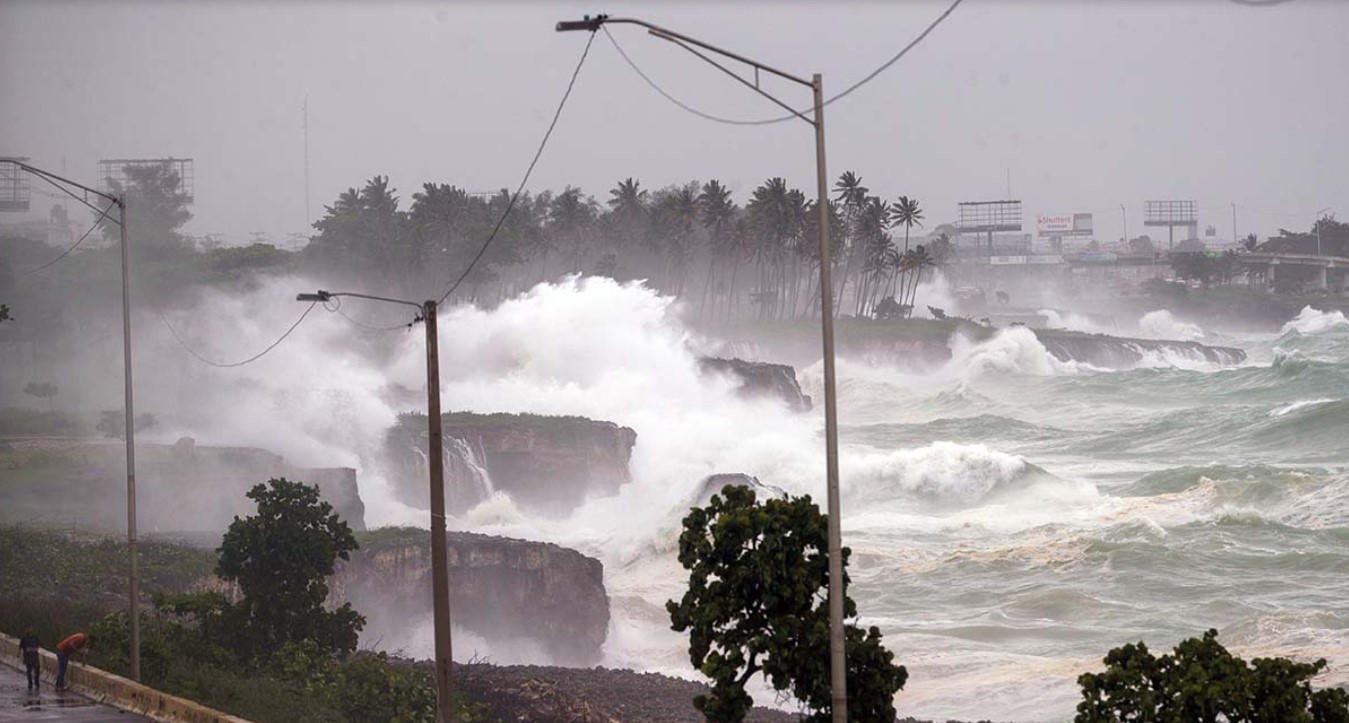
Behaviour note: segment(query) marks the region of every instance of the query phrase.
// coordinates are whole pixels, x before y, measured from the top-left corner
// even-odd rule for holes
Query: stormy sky
[[[309,101],[312,218],[342,190],[377,174],[389,174],[405,203],[424,181],[448,182],[476,191],[518,184],[586,42],[586,33],[555,33],[553,22],[601,10],[641,17],[803,75],[823,72],[827,93],[849,85],[895,53],[946,8],[949,2],[622,2],[608,7],[574,3],[122,2],[6,0],[0,7],[0,155],[29,156],[36,164],[92,182],[100,157],[194,157],[197,197],[188,231],[243,242],[256,230],[278,240],[305,229],[301,105]],[[1140,233],[1144,199],[1196,199],[1205,225],[1230,238],[1234,201],[1239,234],[1308,227],[1317,209],[1330,207],[1349,218],[1349,96],[1342,87],[1349,62],[1349,2],[1304,0],[1257,8],[1229,0],[1068,2],[1064,1],[966,0],[927,41],[879,78],[827,109],[829,174],[854,169],[876,193],[920,198],[930,225],[954,219],[957,201],[1004,198],[1010,170],[1012,196],[1026,201],[1026,214],[1095,212],[1099,238],[1113,240],[1122,234],[1119,204],[1127,205],[1130,235]],[[760,127],[722,126],[685,113],[647,87],[600,33],[529,189],[579,186],[603,201],[615,180],[633,175],[649,187],[719,177],[744,201],[753,185],[778,174],[813,194],[814,160],[811,129],[800,121]],[[715,114],[746,119],[776,115],[777,109],[689,54],[628,26],[614,26],[615,37],[650,76],[679,99]],[[809,91],[773,83],[785,101],[805,104]]]

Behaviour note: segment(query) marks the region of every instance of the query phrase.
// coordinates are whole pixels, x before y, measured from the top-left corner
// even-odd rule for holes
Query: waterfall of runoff
[[[1332,663],[1324,684],[1349,681],[1349,547],[1345,545],[1349,518],[1349,320],[1308,307],[1278,333],[1225,336],[1158,312],[1145,316],[1122,335],[1166,336],[1244,348],[1249,358],[1235,367],[1160,353],[1124,370],[1055,359],[1027,328],[1006,329],[981,342],[953,338],[950,362],[927,371],[845,358],[838,365],[844,536],[853,553],[850,574],[863,623],[878,625],[911,679],[896,701],[903,716],[1039,720],[1071,717],[1078,673],[1097,669],[1108,648],[1140,639],[1159,650],[1213,626],[1239,655],[1325,657]],[[727,380],[699,375],[697,357],[717,344],[684,326],[679,304],[637,283],[572,278],[539,286],[493,310],[451,307],[441,314],[442,395],[446,410],[582,415],[636,429],[631,482],[617,496],[592,499],[564,518],[531,517],[492,487],[472,449],[446,456],[455,494],[473,494],[483,501],[450,520],[455,529],[560,543],[603,560],[613,617],[603,663],[691,677],[684,638],[670,631],[663,603],[682,594],[685,576],[674,557],[679,524],[701,480],[712,473],[743,472],[792,493],[824,500],[822,413],[790,414],[775,401],[739,399]],[[364,336],[337,315],[316,314],[280,350],[241,370],[195,368],[150,392],[195,400],[188,410],[161,421],[165,438],[187,433],[219,443],[266,446],[300,464],[357,466],[370,524],[427,524],[424,510],[398,503],[389,492],[381,443],[399,412],[420,410],[426,374],[421,334],[402,334],[381,354],[361,353]],[[214,312],[192,328],[193,340],[209,348],[214,338],[261,339],[294,316],[282,300],[307,283],[285,278],[245,296],[202,300]],[[504,662],[549,662],[536,651],[493,650],[491,640],[466,640],[455,652]],[[806,393],[821,397],[819,363],[798,371]],[[171,339],[154,336],[143,343],[148,355],[176,353]],[[429,635],[409,635],[408,654],[429,654]]]

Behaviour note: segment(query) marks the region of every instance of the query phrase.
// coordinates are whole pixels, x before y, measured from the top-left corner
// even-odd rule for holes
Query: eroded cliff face
[[[527,414],[479,414],[462,412],[443,414],[444,462],[449,510],[464,512],[496,491],[506,492],[519,508],[535,513],[566,514],[591,497],[615,495],[621,486],[631,481],[629,464],[637,433],[609,422],[576,417],[555,417]],[[425,415],[404,414],[386,438],[386,450],[396,492],[404,503],[427,508],[427,432]]]
[[[598,662],[607,633],[610,615],[601,562],[559,545],[452,531],[447,538],[451,607],[454,626],[484,638],[490,647],[514,647],[540,650],[550,662],[563,665],[588,665]],[[410,628],[432,617],[430,532],[412,529],[384,529],[373,532],[329,580],[330,603],[349,602],[369,620],[363,638],[397,644],[408,639]]]
[[[737,393],[748,398],[772,398],[780,401],[793,412],[807,412],[812,408],[811,398],[803,394],[797,381],[795,369],[789,365],[764,362],[747,361],[735,358],[723,358],[705,357],[699,359],[700,371],[704,374],[718,374],[728,376],[737,381]]]

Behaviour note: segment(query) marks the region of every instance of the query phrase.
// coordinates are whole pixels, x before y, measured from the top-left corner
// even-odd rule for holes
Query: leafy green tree
[[[144,164],[125,166],[125,185],[114,178],[109,180],[109,192],[116,196],[125,195],[128,209],[130,246],[138,255],[149,259],[162,254],[167,250],[185,250],[188,245],[179,230],[193,217],[188,208],[188,199],[180,192],[181,178],[170,164]],[[116,223],[105,222],[102,227],[105,238],[113,243],[119,239],[120,229]],[[112,219],[117,220],[117,212],[115,208],[109,214]]]
[[[761,673],[777,691],[788,691],[812,711],[811,721],[827,721],[830,715],[827,519],[809,497],[773,499],[759,505],[751,488],[736,486],[723,489],[705,508],[693,508],[684,520],[679,543],[679,561],[690,573],[688,590],[680,601],[666,603],[675,631],[690,633],[690,661],[713,682],[712,694],[696,696],[693,703],[709,722],[724,723],[742,721],[753,705],[745,684]],[[849,717],[860,721],[886,721],[894,719],[893,697],[907,679],[906,668],[893,664],[893,655],[882,646],[879,629],[846,626]],[[856,618],[856,604],[845,595],[845,616]],[[844,565],[850,552],[845,548]]]
[[[358,546],[349,525],[336,514],[330,504],[321,500],[318,488],[280,478],[254,486],[246,495],[257,504],[257,514],[241,520],[236,516],[222,539],[216,573],[223,580],[237,582],[243,597],[232,613],[244,638],[241,651],[249,660],[293,642],[311,641],[330,654],[348,654],[355,651],[365,619],[347,604],[333,611],[323,609],[328,590],[326,579],[333,574],[336,559],[346,560]]]
[[[1105,658],[1105,672],[1084,674],[1077,679],[1084,698],[1077,707],[1076,723],[1121,723],[1135,721],[1157,723],[1343,723],[1349,720],[1349,693],[1337,688],[1314,691],[1309,681],[1327,667],[1324,659],[1302,664],[1283,658],[1255,658],[1250,665],[1217,642],[1217,630],[1209,630],[1203,636],[1182,641],[1170,655],[1154,656],[1142,641],[1111,650]]]

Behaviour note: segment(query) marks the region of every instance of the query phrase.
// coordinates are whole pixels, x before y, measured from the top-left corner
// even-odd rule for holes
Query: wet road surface
[[[38,693],[28,692],[24,673],[0,663],[0,723],[33,723],[43,721],[79,721],[83,723],[142,723],[149,719],[107,706],[97,704],[77,694],[69,692],[57,693],[50,683],[44,682]]]

